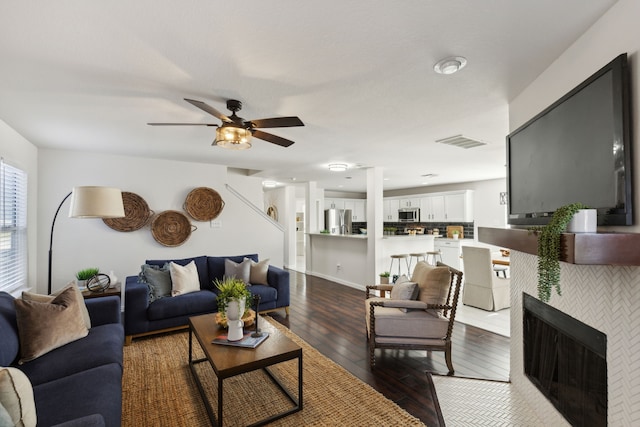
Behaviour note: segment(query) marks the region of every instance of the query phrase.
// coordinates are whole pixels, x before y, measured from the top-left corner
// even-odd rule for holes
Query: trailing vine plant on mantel
[[[559,208],[554,212],[550,221],[545,227],[540,226],[532,227],[528,229],[538,235],[538,298],[544,302],[548,302],[551,296],[551,290],[555,287],[557,294],[561,296],[560,279],[560,265],[559,261],[560,255],[561,234],[566,230],[567,226],[577,211],[584,209],[589,209],[589,207],[581,203],[572,203]]]

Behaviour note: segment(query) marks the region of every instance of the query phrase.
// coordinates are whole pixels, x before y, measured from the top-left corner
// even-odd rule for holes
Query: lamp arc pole
[[[51,227],[50,240],[49,250],[48,257],[48,294],[51,294],[52,290],[52,252],[54,231],[55,223],[59,212],[61,208],[64,203],[72,194],[70,191],[62,200],[59,205],[54,215]]]

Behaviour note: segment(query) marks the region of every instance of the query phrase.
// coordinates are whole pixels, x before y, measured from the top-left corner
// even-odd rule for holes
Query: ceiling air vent
[[[436,143],[440,143],[450,145],[461,148],[468,149],[485,145],[487,145],[487,143],[469,138],[462,135],[456,135],[450,137],[437,140],[436,139]]]

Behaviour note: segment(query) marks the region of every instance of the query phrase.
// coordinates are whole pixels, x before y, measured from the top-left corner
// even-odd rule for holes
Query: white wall
[[[638,372],[636,314],[640,306],[637,296],[640,269],[633,267],[579,266],[563,264],[561,273],[562,297],[552,296],[551,304],[607,334],[609,404],[608,425],[636,425],[640,415],[640,376]],[[524,91],[510,103],[510,130],[515,129],[552,103],[619,54],[625,52],[629,54],[631,68],[632,106],[633,164],[635,168],[634,181],[635,188],[634,201],[636,207],[635,224],[639,222],[638,217],[640,182],[640,148],[637,143],[640,133],[639,106],[640,70],[637,53],[640,46],[640,27],[637,22],[640,15],[640,2],[633,0],[620,0]],[[535,257],[516,253],[512,263],[511,356],[511,379],[517,390],[523,394],[547,425],[564,425],[561,417],[523,375],[521,330],[522,326],[521,302],[523,290],[536,295],[535,286],[536,270]],[[610,229],[627,232],[640,232],[640,224],[630,227],[611,227]]]
[[[31,286],[35,286],[37,274],[37,236],[38,232],[37,219],[38,208],[37,193],[38,171],[38,152],[36,147],[15,131],[3,121],[0,119],[0,156],[6,162],[27,172],[28,186],[27,214],[28,240],[28,272],[27,283]]]
[[[136,275],[145,259],[179,258],[203,255],[236,255],[248,253],[258,253],[261,259],[270,258],[271,264],[283,267],[284,239],[283,232],[269,218],[255,211],[226,189],[225,184],[229,182],[226,167],[216,165],[58,150],[40,149],[39,154],[38,203],[41,208],[38,213],[38,227],[40,231],[38,238],[38,287],[40,291],[46,291],[48,242],[51,223],[55,210],[63,198],[74,186],[87,185],[114,186],[141,196],[156,214],[166,210],[182,210],[185,198],[193,188],[203,186],[215,189],[225,201],[225,208],[216,220],[221,223],[221,228],[213,228],[209,222],[191,221],[197,228],[185,243],[177,247],[165,247],[154,240],[148,226],[134,232],[118,232],[108,227],[99,219],[71,219],[67,217],[69,201],[64,204],[55,226],[53,272],[53,288],[57,289],[73,278],[77,270],[95,266],[106,272],[113,270],[119,278]],[[236,175],[231,186],[239,186],[254,198],[261,192],[260,180],[242,181],[241,177]],[[258,190],[250,191],[245,185],[258,185]],[[256,209],[262,211],[262,203]]]

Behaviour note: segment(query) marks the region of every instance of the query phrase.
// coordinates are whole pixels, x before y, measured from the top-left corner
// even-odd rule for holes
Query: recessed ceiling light
[[[455,73],[460,70],[466,66],[467,62],[466,58],[459,56],[451,56],[443,59],[439,61],[434,65],[434,69],[436,73],[448,75]]]
[[[347,170],[348,166],[347,164],[341,163],[333,163],[328,165],[329,170],[335,172],[342,172]]]
[[[274,181],[264,181],[263,184],[264,187],[268,188],[272,188],[276,187],[277,183]]]

